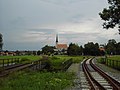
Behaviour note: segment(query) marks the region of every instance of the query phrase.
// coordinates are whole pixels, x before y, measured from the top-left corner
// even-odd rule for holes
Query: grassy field
[[[38,60],[42,57],[41,56],[37,56],[29,55],[30,56],[24,55],[26,56],[0,56],[0,59],[5,59],[14,58],[18,58],[23,59],[21,58],[26,58],[30,60]]]
[[[65,88],[69,87],[73,85],[73,79],[75,78],[75,74],[73,73],[68,72],[64,72],[58,71],[56,74],[53,70],[53,72],[42,71],[44,72],[35,71],[31,71],[25,70],[27,71],[22,71],[16,72],[12,74],[11,74],[6,78],[0,78],[0,90],[63,90]],[[49,63],[53,66],[52,67],[56,68],[60,68],[61,67],[61,63],[67,60],[72,59],[73,62],[76,63],[80,63],[83,59],[83,57],[81,56],[51,56],[48,58]],[[40,58],[39,56],[19,56],[21,57],[16,56],[16,57],[21,58],[29,58],[31,60],[36,60]],[[13,58],[10,56],[11,57],[7,56],[9,57],[3,57],[6,58]],[[4,58],[2,57],[0,57],[0,58]]]
[[[67,56],[63,55],[60,56],[59,54],[58,56],[54,56],[56,57],[62,59],[60,60],[71,59],[72,58],[73,59],[73,63],[78,63],[82,61],[84,56],[68,56],[66,55]]]
[[[108,57],[108,59],[113,60],[119,60],[120,62],[120,55],[116,55],[114,56]]]
[[[63,72],[56,72],[58,73],[50,72],[27,72],[21,71],[10,75],[9,77],[5,78],[0,78],[0,90],[61,90],[68,87],[69,85],[69,87],[73,85],[73,80],[75,76],[73,73]]]
[[[29,56],[25,55],[26,56],[0,56],[0,59],[5,59],[4,62],[5,63],[8,63],[8,60],[6,59],[19,58],[20,58],[20,63],[23,62],[28,61],[29,62],[30,61],[39,60],[43,57],[39,56],[31,56],[33,55]],[[3,60],[0,60],[0,64],[2,64],[3,62]],[[10,61],[9,60],[9,62],[10,62]]]
[[[58,62],[59,63],[72,58],[74,63],[79,63],[83,58],[83,56],[66,56],[62,55],[64,56],[52,56],[50,57],[53,63],[55,62],[56,64]],[[16,58],[20,58],[20,62],[26,61],[30,61],[39,60],[43,57],[41,56],[0,56],[0,59],[5,59],[4,62],[5,63],[8,63],[8,60],[6,59]],[[3,62],[4,61],[0,60],[0,64],[4,63]],[[10,62],[10,61],[9,60],[9,62]]]
[[[73,63],[80,63],[83,59],[83,57],[81,56],[54,56],[50,57],[50,63],[52,66],[51,67],[55,69],[59,69],[63,68],[63,62],[64,62],[71,59]]]

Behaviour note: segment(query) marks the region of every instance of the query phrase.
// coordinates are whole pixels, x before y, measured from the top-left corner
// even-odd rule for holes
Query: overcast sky
[[[3,35],[4,45],[3,49],[6,50],[40,50],[43,46],[47,44],[50,45],[55,45],[55,38],[57,33],[59,37],[59,43],[66,43],[68,44],[72,42],[81,45],[87,44],[85,43],[90,42],[97,42],[101,44],[108,43],[106,42],[110,39],[115,39],[118,43],[120,36],[118,33],[117,29],[111,30],[113,29],[107,30],[102,29],[102,25],[103,21],[99,17],[98,13],[102,11],[103,8],[108,7],[107,0],[0,0],[0,31]]]

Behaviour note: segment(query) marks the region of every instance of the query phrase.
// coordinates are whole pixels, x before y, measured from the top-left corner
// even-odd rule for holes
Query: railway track
[[[113,78],[104,72],[94,64],[93,60],[95,59],[93,57],[92,59],[88,59],[84,60],[84,62],[82,64],[83,73],[82,71],[80,75],[81,75],[81,85],[82,83],[81,87],[82,89],[93,90],[120,90],[120,82],[117,81]]]

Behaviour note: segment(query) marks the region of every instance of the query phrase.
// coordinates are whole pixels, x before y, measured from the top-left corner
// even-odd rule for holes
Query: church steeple
[[[58,41],[58,34],[56,34],[56,47],[57,49]]]
[[[56,36],[56,44],[58,44],[58,33]]]

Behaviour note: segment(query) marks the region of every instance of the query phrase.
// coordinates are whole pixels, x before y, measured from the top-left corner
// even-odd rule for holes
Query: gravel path
[[[67,89],[64,90],[81,90],[80,87],[80,64],[76,63],[74,64],[73,64],[68,68],[67,72],[73,72],[77,75],[76,76],[74,80],[74,85],[71,87]]]

